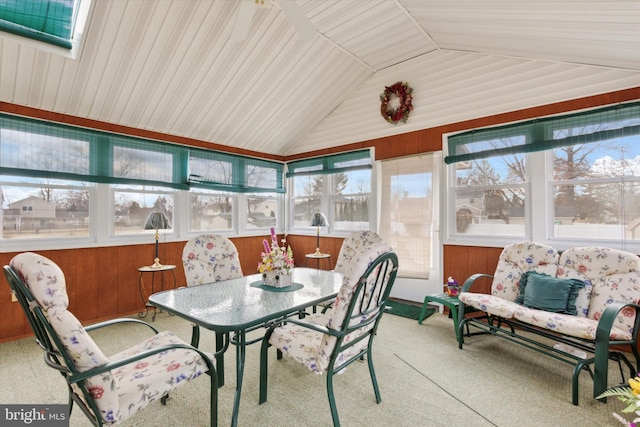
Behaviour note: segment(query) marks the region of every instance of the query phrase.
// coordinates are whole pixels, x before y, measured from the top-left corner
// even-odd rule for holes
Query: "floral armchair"
[[[300,319],[289,318],[282,324],[273,325],[266,333],[262,343],[260,369],[260,403],[267,401],[267,353],[270,346],[276,347],[279,358],[285,353],[317,374],[327,373],[327,386],[328,398],[334,426],[340,426],[333,390],[333,375],[342,371],[354,361],[363,359],[366,354],[377,403],[381,401],[372,358],[372,343],[388,297],[396,277],[398,264],[398,259],[390,246],[382,241],[372,245],[365,251],[357,252],[344,272],[343,282],[335,301],[333,309],[326,313],[315,313]]]
[[[222,235],[203,234],[189,240],[184,246],[182,257],[187,286],[192,286],[235,278],[242,277],[243,275],[239,259],[238,251],[232,241]]]
[[[28,252],[16,255],[4,269],[5,276],[25,313],[36,336],[36,341],[44,351],[47,364],[60,372],[67,382],[69,394],[69,415],[75,402],[95,425],[114,425],[129,418],[148,405],[158,400],[165,402],[169,392],[207,372],[211,379],[211,425],[217,425],[217,384],[214,365],[209,355],[187,344],[171,332],[160,332],[145,322],[136,319],[122,318],[86,327],[67,309],[69,302],[64,274],[54,262],[38,254]],[[142,325],[151,329],[153,333],[149,338],[125,350],[111,356],[106,356],[87,331],[122,323]]]
[[[373,245],[382,242],[382,240],[378,234],[372,231],[365,230],[354,232],[347,236],[344,240],[337,258],[334,270],[338,272],[343,273],[347,270],[353,258],[360,252],[367,249]]]

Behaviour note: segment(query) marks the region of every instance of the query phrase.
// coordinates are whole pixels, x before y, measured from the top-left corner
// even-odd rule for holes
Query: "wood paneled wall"
[[[139,276],[138,267],[152,264],[156,245],[149,244],[106,247],[37,251],[58,264],[64,273],[69,297],[69,310],[85,324],[89,324],[106,319],[138,313],[144,306],[139,290]],[[0,324],[0,342],[21,338],[32,334],[27,321],[18,303],[11,302],[11,295],[3,274],[0,280],[0,311],[3,315]],[[243,274],[256,274],[263,246],[262,240],[270,236],[263,236],[231,238],[238,250]],[[181,257],[185,241],[160,243],[160,263],[175,265],[176,286],[186,286]],[[289,236],[289,243],[293,249],[296,265],[305,265],[305,254],[314,252],[316,239],[308,236]],[[323,237],[321,241],[322,252],[331,253],[334,266],[343,239]],[[159,289],[160,279],[159,274],[165,274],[165,286],[173,286],[172,272],[156,273],[155,280],[155,291]],[[0,253],[0,266],[7,265],[16,253]],[[151,276],[147,272],[143,277],[147,294],[151,292]]]
[[[138,245],[41,251],[39,252],[59,264],[66,276],[71,310],[84,324],[138,312],[143,305],[138,288],[138,267],[152,263],[154,244]],[[429,129],[406,133],[290,157],[285,161],[306,156],[327,154],[352,149],[374,147],[377,160],[442,150],[442,137],[444,133],[493,125],[640,99],[640,87],[598,95],[441,126]],[[494,248],[445,245],[443,249],[444,277],[455,276],[460,282],[473,273],[494,273],[501,248]],[[117,125],[103,123],[0,102],[0,111],[116,132],[205,147],[210,146],[207,142],[182,139],[169,135],[151,134]],[[17,303],[12,303],[8,287],[2,277],[0,287],[0,311],[3,315],[0,324],[0,342],[31,335],[26,320]],[[255,273],[260,257],[263,236],[232,238],[239,251],[244,274]],[[184,242],[162,243],[161,262],[165,264],[176,264],[177,286],[184,286],[184,273],[181,262],[181,255]],[[287,240],[292,247],[297,265],[305,265],[305,254],[315,252],[316,236],[289,235]],[[320,236],[321,252],[330,253],[333,267],[343,239]],[[6,265],[16,253],[0,253],[0,265]]]

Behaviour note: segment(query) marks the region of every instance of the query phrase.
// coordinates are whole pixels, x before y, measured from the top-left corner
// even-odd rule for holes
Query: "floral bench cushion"
[[[504,248],[499,258],[491,288],[491,294],[502,298],[508,301],[515,301],[519,293],[519,284],[522,274],[528,271],[534,271],[552,276],[556,276],[557,269],[559,258],[558,252],[552,247],[532,242],[525,242],[508,245]]]
[[[578,316],[582,316],[598,321],[607,305],[612,301],[631,302],[637,303],[640,299],[640,260],[637,255],[631,253],[609,248],[595,247],[575,247],[564,251],[560,259],[557,276],[563,278],[574,278],[584,281],[586,287],[580,291],[576,303]],[[632,309],[626,309],[619,314],[616,320],[616,326],[620,329],[631,332],[636,311]]]

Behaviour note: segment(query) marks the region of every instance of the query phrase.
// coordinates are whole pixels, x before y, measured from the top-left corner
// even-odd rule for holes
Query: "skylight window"
[[[35,40],[70,50],[78,46],[79,38],[83,31],[88,12],[90,0],[0,0],[0,31]]]

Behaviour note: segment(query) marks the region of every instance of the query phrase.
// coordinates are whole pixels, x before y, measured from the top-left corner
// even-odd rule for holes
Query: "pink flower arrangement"
[[[260,273],[264,273],[268,271],[278,271],[282,274],[288,274],[290,270],[294,265],[293,253],[290,246],[286,245],[286,239],[282,239],[282,246],[279,246],[274,228],[271,228],[271,240],[270,244],[266,239],[263,240],[264,252],[261,253],[262,260],[258,265],[258,270]]]

